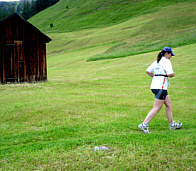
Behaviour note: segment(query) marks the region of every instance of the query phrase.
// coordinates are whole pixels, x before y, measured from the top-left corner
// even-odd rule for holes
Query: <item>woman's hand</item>
[[[155,76],[154,75],[153,73],[146,71],[147,74],[151,77]]]
[[[173,72],[172,74],[168,74],[168,77],[174,77],[175,75]]]

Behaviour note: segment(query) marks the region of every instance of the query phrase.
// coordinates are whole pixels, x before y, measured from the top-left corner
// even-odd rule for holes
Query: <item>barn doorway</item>
[[[19,82],[23,82],[24,80],[25,72],[24,55],[24,49],[22,41],[7,41],[5,45],[5,59],[6,75],[6,82],[8,83]]]

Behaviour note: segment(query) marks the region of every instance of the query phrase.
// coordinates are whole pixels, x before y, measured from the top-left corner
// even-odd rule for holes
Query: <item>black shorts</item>
[[[168,94],[167,90],[157,89],[151,89],[151,91],[155,94],[155,98],[161,100],[165,100],[167,95],[168,95]]]

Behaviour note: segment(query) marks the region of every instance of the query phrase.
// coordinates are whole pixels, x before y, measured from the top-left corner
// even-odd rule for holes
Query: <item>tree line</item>
[[[23,18],[27,20],[28,19],[34,15],[45,9],[58,2],[60,0],[21,0],[18,2],[0,2],[0,19],[5,17],[6,16],[10,15],[16,12],[17,13],[23,17]]]
[[[20,0],[19,4],[17,8],[17,13],[21,14],[21,15],[23,18],[28,19],[34,15],[47,8],[52,5],[53,5],[59,1],[60,0]]]
[[[17,2],[0,2],[0,20],[13,13],[16,11]]]

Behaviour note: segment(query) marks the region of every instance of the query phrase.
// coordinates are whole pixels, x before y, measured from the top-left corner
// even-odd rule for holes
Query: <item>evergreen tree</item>
[[[24,19],[29,19],[32,15],[31,6],[31,2],[30,2],[26,0],[26,2],[25,0],[22,7],[22,11],[21,15],[22,15]]]
[[[5,17],[6,16],[10,15],[15,12],[16,12],[20,15],[25,19],[27,20],[28,19],[37,13],[45,9],[59,1],[60,0],[21,0],[18,2],[0,2],[0,19]]]
[[[7,16],[8,16],[16,12],[16,7],[17,3],[15,2],[0,2],[0,20],[6,17]]]

